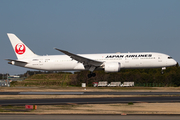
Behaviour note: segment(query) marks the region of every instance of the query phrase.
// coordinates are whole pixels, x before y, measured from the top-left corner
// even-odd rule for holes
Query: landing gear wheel
[[[92,76],[95,77],[97,75],[94,73],[92,73]]]
[[[94,73],[90,73],[89,75],[88,73],[88,78],[95,77],[97,75]]]
[[[92,74],[88,74],[88,78],[91,78],[92,76]]]

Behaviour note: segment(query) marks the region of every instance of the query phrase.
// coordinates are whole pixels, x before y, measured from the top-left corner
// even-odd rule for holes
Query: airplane
[[[175,66],[177,63],[173,58],[168,55],[162,53],[152,52],[148,52],[126,53],[115,53],[93,54],[76,54],[63,50],[57,48],[53,48],[65,54],[66,55],[51,55],[41,56],[36,54],[29,49],[16,35],[11,33],[7,33],[8,36],[13,48],[17,58],[16,60],[10,59],[5,59],[10,62],[7,62],[10,64],[22,67],[40,70],[49,71],[78,71],[87,70],[91,72],[88,74],[88,78],[94,77],[97,75],[92,71],[97,70],[103,70],[106,72],[118,72],[122,69],[126,69],[133,68],[133,69],[140,68],[162,68],[162,71],[166,69],[166,67],[173,66]]]

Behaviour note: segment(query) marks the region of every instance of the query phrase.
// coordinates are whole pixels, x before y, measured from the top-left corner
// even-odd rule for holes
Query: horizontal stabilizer
[[[13,64],[18,63],[29,64],[27,62],[16,60],[8,59],[4,59],[11,62],[9,62],[7,63],[11,64],[15,65]]]

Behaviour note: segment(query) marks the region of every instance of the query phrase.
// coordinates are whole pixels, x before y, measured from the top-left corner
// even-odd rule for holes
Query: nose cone
[[[168,59],[166,62],[167,67],[170,66],[174,66],[178,63],[173,59]]]
[[[177,63],[173,58],[170,63],[171,63],[172,66],[175,66]]]
[[[173,58],[174,65],[177,65],[177,63]]]

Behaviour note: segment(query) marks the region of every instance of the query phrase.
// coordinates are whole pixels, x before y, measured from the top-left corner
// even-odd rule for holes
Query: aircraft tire
[[[94,73],[92,73],[92,77],[95,77],[97,75]]]
[[[91,78],[92,76],[92,74],[88,74],[88,78]]]

